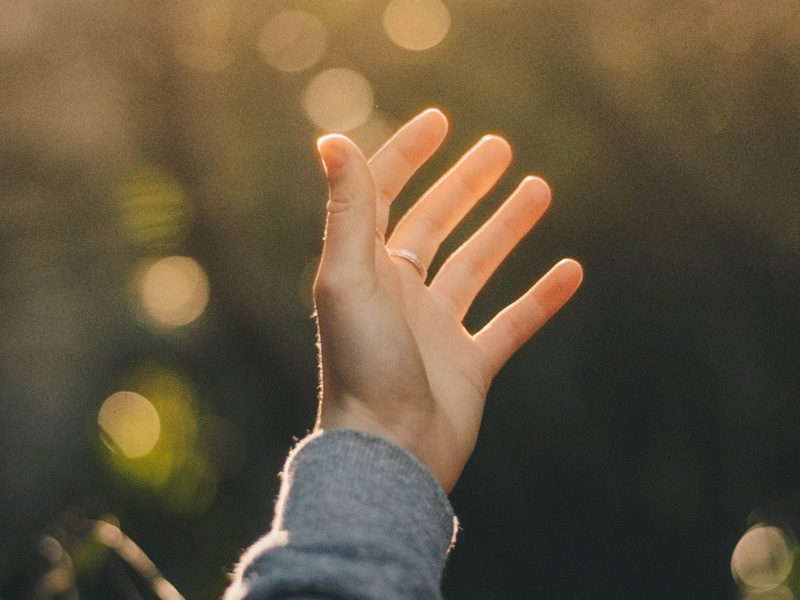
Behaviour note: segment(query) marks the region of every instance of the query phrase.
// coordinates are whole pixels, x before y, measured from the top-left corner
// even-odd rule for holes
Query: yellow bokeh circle
[[[128,458],[140,458],[148,454],[155,446],[159,439],[161,428],[161,423],[159,415],[153,404],[142,395],[128,391],[120,391],[109,396],[102,404],[97,417],[98,424],[103,434],[103,439],[112,450],[119,452]]]

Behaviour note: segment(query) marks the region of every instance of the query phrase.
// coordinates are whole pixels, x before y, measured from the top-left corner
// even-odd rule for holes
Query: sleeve
[[[359,431],[334,429],[315,433],[302,440],[290,453],[281,476],[282,482],[271,531],[245,552],[234,574],[234,581],[225,594],[225,600],[256,600],[279,599],[307,600],[396,599],[441,599],[441,577],[448,551],[454,542],[458,524],[446,495],[428,469],[409,453],[385,440]]]

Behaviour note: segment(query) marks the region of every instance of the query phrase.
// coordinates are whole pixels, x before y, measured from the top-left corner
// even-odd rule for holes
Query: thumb
[[[339,134],[330,134],[317,139],[317,148],[324,167],[329,190],[325,236],[318,281],[331,277],[340,282],[352,282],[372,277],[374,271],[376,200],[375,186],[367,161],[357,146],[348,138]]]

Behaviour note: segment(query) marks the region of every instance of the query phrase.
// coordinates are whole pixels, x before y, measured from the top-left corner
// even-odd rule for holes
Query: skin
[[[353,141],[339,134],[325,135],[316,142],[329,187],[325,241],[314,288],[320,346],[321,396],[315,429],[346,428],[362,430],[383,437],[411,452],[430,469],[447,493],[453,488],[474,448],[490,383],[505,362],[568,301],[582,282],[582,267],[571,258],[559,261],[521,297],[501,311],[475,335],[468,332],[461,323],[474,298],[515,245],[528,233],[550,204],[550,189],[540,177],[526,177],[490,219],[445,262],[429,284],[409,261],[388,255],[386,247],[412,249],[427,267],[443,241],[467,213],[492,188],[509,165],[512,155],[509,143],[495,135],[483,137],[413,205],[383,244],[376,232],[385,235],[391,203],[410,178],[444,141],[449,124],[438,109],[427,109],[405,124],[368,162]]]

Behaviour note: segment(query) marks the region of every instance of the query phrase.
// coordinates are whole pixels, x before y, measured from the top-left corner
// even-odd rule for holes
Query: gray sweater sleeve
[[[233,583],[226,593],[225,600],[291,599],[295,600],[408,599],[440,599],[441,576],[448,551],[454,541],[457,523],[446,495],[426,467],[405,451],[382,438],[353,430],[330,430],[309,435],[293,449],[286,462],[271,531],[245,552],[236,570]]]

